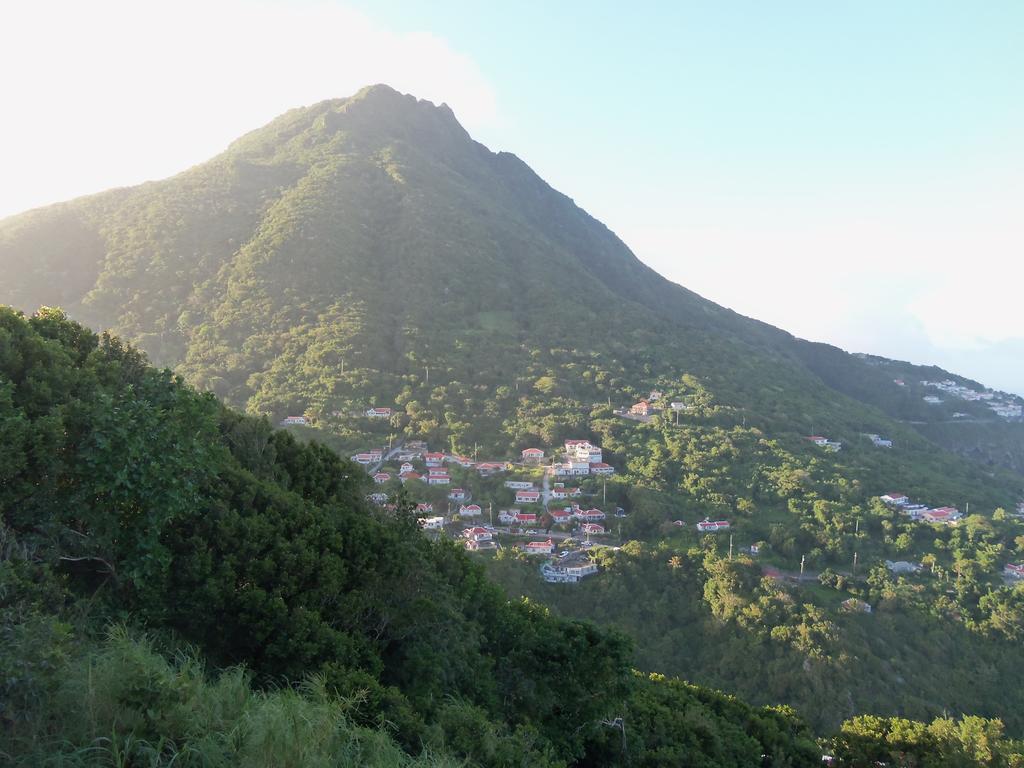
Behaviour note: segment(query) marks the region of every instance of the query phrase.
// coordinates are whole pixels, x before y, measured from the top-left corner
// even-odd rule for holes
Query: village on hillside
[[[571,438],[554,447],[533,445],[520,450],[518,455],[487,458],[431,449],[425,440],[408,439],[382,447],[365,448],[351,455],[351,460],[364,467],[378,489],[367,498],[383,508],[393,505],[398,492],[415,503],[415,513],[425,534],[455,540],[469,552],[485,554],[504,550],[522,558],[537,558],[539,576],[550,583],[577,583],[600,569],[590,554],[601,549],[617,550],[623,542],[619,521],[629,514],[618,502],[608,503],[608,482],[613,482],[613,500],[620,498],[621,481],[601,446],[591,439]],[[694,412],[693,402],[681,399],[669,401],[657,388],[632,405],[613,409],[614,416],[647,425],[657,416],[671,418],[670,424],[680,424],[680,416]],[[955,527],[965,516],[954,506],[931,506],[914,502],[904,494],[891,492],[877,498],[914,524]],[[695,521],[671,520],[666,524],[705,535],[728,533],[730,558],[733,552],[732,521],[705,516]],[[372,422],[390,422],[393,414],[391,407],[372,406],[354,415]],[[810,435],[803,438],[824,451],[840,452],[844,442],[821,435]],[[887,560],[884,565],[895,574],[914,574],[920,570],[920,564]],[[875,432],[860,434],[876,449],[893,449],[893,441]],[[758,558],[767,542],[755,541],[735,550],[747,557]],[[308,416],[285,416],[280,426],[310,426]],[[1024,578],[1018,564],[1008,563],[1003,575],[1008,581]],[[785,578],[785,572],[764,564],[761,571],[770,578]],[[799,575],[792,573],[797,584],[803,581],[803,568]],[[1015,513],[1024,517],[1024,501]]]

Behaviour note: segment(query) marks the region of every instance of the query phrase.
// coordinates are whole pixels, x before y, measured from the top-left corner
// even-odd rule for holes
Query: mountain
[[[968,460],[943,447],[916,414],[928,413],[920,371],[906,388],[896,384],[898,364],[804,341],[707,301],[646,268],[615,235],[508,153],[494,153],[471,139],[449,110],[376,85],[353,96],[292,111],[233,143],[222,155],[172,178],[45,208],[0,221],[0,300],[26,311],[56,304],[95,329],[111,329],[195,385],[256,416],[306,415],[309,424],[292,432],[349,452],[415,436],[453,453],[506,460],[532,445],[555,451],[564,439],[585,437],[599,443],[618,474],[608,483],[585,481],[581,491],[594,504],[622,506],[613,541],[624,544],[585,595],[614,595],[614,600],[543,598],[568,615],[614,624],[633,637],[642,667],[742,692],[757,704],[792,703],[822,733],[860,711],[930,718],[949,710],[1003,717],[1014,734],[1024,732],[1022,691],[1024,599],[1003,577],[1003,567],[1024,557],[1024,529],[1014,513],[1024,482],[1010,455]],[[897,490],[930,507],[958,507],[960,525],[924,524],[879,500]],[[495,560],[494,573],[514,596],[541,590],[534,567]],[[515,499],[501,483],[454,470],[479,502],[501,510]],[[620,411],[655,390],[682,406],[635,419]],[[728,519],[734,540],[700,536],[694,525],[704,517]],[[885,561],[925,563],[912,574],[892,575]],[[447,504],[443,491],[405,488],[425,502]],[[391,407],[390,419],[366,418],[370,406]],[[873,604],[869,620],[842,606]],[[1013,429],[1016,425],[986,420],[977,430]],[[871,434],[893,441],[891,449],[876,446]],[[826,437],[836,452],[804,438]]]
[[[42,305],[58,305],[94,327],[110,329],[138,344],[156,362],[174,367],[190,381],[256,413],[308,412],[329,427],[334,413],[358,412],[374,401],[402,405],[413,431],[428,432],[437,424],[463,451],[476,444],[503,451],[522,439],[502,416],[517,406],[507,391],[537,387],[584,404],[643,393],[647,381],[693,373],[717,398],[743,410],[750,422],[789,432],[895,429],[845,396],[842,382],[871,376],[870,366],[833,348],[801,342],[781,331],[730,312],[661,277],[641,263],[613,233],[546,184],[513,154],[491,152],[471,139],[449,110],[375,85],[353,96],[292,111],[235,142],[223,155],[172,178],[37,210],[0,222],[0,268],[10,277],[0,288],[0,301],[28,311]]]

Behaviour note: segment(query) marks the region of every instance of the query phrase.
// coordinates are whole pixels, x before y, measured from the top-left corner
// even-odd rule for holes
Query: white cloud
[[[180,0],[174,3],[139,0],[54,1],[36,0],[5,8],[0,70],[4,72],[3,107],[5,118],[0,125],[0,216],[38,205],[110,187],[169,175],[218,153],[232,140],[292,107],[351,94],[364,85],[381,82],[436,102],[447,102],[470,130],[497,119],[495,92],[472,61],[425,31],[398,35],[339,3],[278,0]]]

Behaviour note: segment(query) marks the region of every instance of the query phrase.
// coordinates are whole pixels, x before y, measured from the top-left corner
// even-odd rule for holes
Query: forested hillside
[[[711,765],[752,765],[767,753],[773,765],[816,765],[819,754],[807,730],[790,712],[751,708],[711,691],[631,674],[629,642],[589,624],[552,618],[539,604],[506,601],[462,551],[422,537],[407,508],[371,511],[361,470],[317,445],[302,446],[262,420],[240,416],[156,369],[114,338],[98,337],[49,310],[29,320],[0,308],[0,544],[0,626],[5,652],[0,659],[0,753],[16,765],[448,765],[467,758],[473,765],[653,764],[685,749]],[[608,732],[612,719],[625,717],[630,724],[630,743]],[[676,721],[668,734],[650,713],[660,710]]]
[[[857,714],[929,719],[971,713],[1002,719],[1012,736],[1022,734],[1024,591],[1007,573],[1024,558],[1019,426],[976,401],[963,405],[922,381],[947,375],[806,342],[710,303],[648,270],[611,232],[508,153],[493,153],[467,136],[450,111],[376,85],[352,97],[294,110],[235,142],[224,154],[170,179],[40,209],[0,222],[0,300],[26,311],[57,304],[89,327],[114,330],[188,383],[148,368],[130,346],[91,333],[48,310],[28,323],[7,312],[5,421],[3,502],[12,562],[31,562],[27,605],[40,606],[55,641],[53,665],[79,669],[131,648],[172,678],[218,687],[222,670],[244,665],[254,706],[336,707],[316,692],[297,704],[275,700],[266,686],[315,674],[307,690],[340,696],[352,728],[372,729],[408,755],[466,756],[490,766],[527,754],[532,764],[667,764],[691,735],[689,718],[665,736],[655,724],[678,708],[711,707],[715,723],[731,700],[631,673],[629,667],[686,677],[764,705],[789,704],[822,736]],[[613,476],[580,480],[579,497],[610,512],[597,577],[569,592],[547,584],[511,548],[487,564],[504,592],[451,542],[460,518],[450,514],[448,543],[424,540],[410,511],[417,502],[447,505],[447,490],[399,481],[399,464],[371,490],[364,469],[336,456],[417,440],[454,457],[488,459],[508,470],[529,446],[556,457],[567,439],[599,444]],[[806,732],[792,714],[738,706],[722,730],[761,716],[786,734],[777,765],[804,764]],[[494,511],[516,498],[500,481],[460,467],[453,476]],[[207,678],[160,664],[190,643],[212,667]],[[892,493],[955,516],[936,523],[879,498]],[[628,711],[653,734],[630,737],[625,758],[615,720]],[[730,532],[704,536],[695,527],[708,517],[726,522]],[[127,616],[128,632],[104,641],[100,629]],[[777,754],[757,734],[742,754]],[[900,723],[872,721],[872,745]],[[942,725],[913,737],[953,743]],[[48,678],[33,700],[66,695]],[[280,433],[269,427],[288,415],[305,423]],[[363,502],[373,489],[388,497],[382,507]],[[974,451],[944,433],[973,434]],[[733,735],[693,743],[739,744]],[[84,598],[99,588],[96,615]],[[746,764],[716,751],[718,764]],[[985,389],[957,376],[953,387]]]
[[[0,307],[0,634],[5,652],[0,658],[0,755],[10,765],[121,766],[567,766],[815,766],[821,754],[808,729],[786,708],[753,708],[730,697],[663,677],[629,672],[629,641],[585,623],[556,618],[537,603],[504,600],[475,563],[449,544],[422,537],[404,505],[378,510],[364,503],[362,471],[316,444],[303,446],[262,420],[238,415],[146,363],[139,354],[112,337],[95,335],[50,309],[29,319]],[[942,765],[1019,766],[1021,746],[1005,738],[999,721],[942,719],[930,724],[862,718],[850,721],[829,745],[843,766],[902,753],[928,754]]]

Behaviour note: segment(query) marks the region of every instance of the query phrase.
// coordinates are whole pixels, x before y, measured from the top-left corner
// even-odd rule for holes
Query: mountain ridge
[[[274,384],[271,393],[260,383],[291,375],[280,368],[311,366],[308,350],[319,343],[332,346],[330,367],[348,355],[348,365],[378,379],[381,397],[401,396],[413,372],[435,360],[437,375],[460,381],[483,362],[480,345],[500,346],[507,354],[497,380],[536,365],[526,349],[540,345],[579,353],[579,366],[595,351],[626,369],[692,371],[708,379],[757,422],[779,410],[778,398],[741,382],[762,376],[814,399],[813,413],[786,405],[786,428],[856,423],[867,428],[884,411],[873,398],[836,384],[835,371],[885,384],[867,365],[835,347],[803,341],[785,331],[712,303],[646,266],[610,229],[549,185],[514,153],[493,152],[470,137],[449,108],[375,84],[347,97],[291,110],[231,143],[225,152],[168,179],[94,195],[0,220],[0,267],[16,278],[0,289],[0,300],[29,312],[41,305],[60,305],[93,327],[109,328],[139,344],[157,363],[177,367],[190,380],[240,406],[278,416],[295,409],[328,412],[369,393],[335,375],[307,393]],[[595,399],[609,396],[608,387],[587,387]],[[334,342],[325,341],[323,325],[331,326]],[[281,340],[305,328],[302,339]]]

